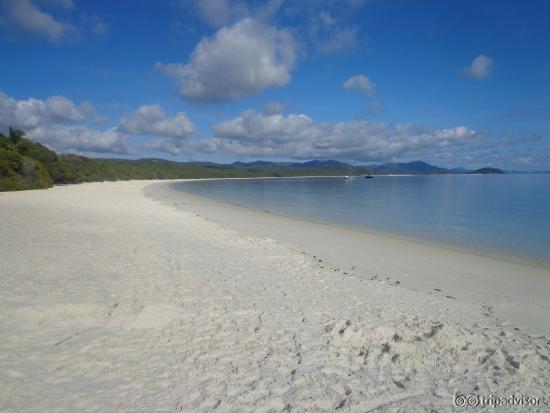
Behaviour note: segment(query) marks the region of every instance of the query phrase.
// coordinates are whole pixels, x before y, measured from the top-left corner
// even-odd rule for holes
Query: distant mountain
[[[372,173],[377,174],[443,174],[452,173],[451,170],[435,166],[422,161],[412,161],[414,162],[402,163],[386,163],[381,165],[371,166],[372,170]]]
[[[491,167],[485,167],[473,171],[467,172],[470,174],[504,174],[507,173],[500,169]]]
[[[463,168],[449,169],[434,166],[422,161],[416,161],[405,163],[387,163],[380,165],[356,165],[352,166],[354,174],[434,174],[457,173],[466,173],[469,171]],[[230,166],[246,168],[278,168],[307,169],[340,170],[347,171],[350,166],[349,164],[335,160],[315,160],[303,162],[274,162],[257,160],[250,162],[235,162]]]
[[[256,160],[252,162],[235,162],[231,165],[202,163],[199,165],[214,168],[245,168],[250,171],[259,171],[263,170],[275,173],[280,170],[285,171],[281,176],[288,176],[288,172],[295,177],[301,174],[316,175],[335,175],[346,174],[349,172],[350,164],[335,160],[315,160],[303,162],[277,162]],[[352,165],[352,174],[357,175],[402,175],[406,174],[415,175],[448,174],[502,174],[507,172],[497,168],[487,167],[471,170],[464,168],[445,168],[437,166],[419,160],[417,161],[398,163],[386,163],[378,165]]]
[[[339,161],[333,160],[315,160],[303,162],[277,162],[257,160],[258,161],[246,162],[240,162],[238,161],[230,164],[237,167],[254,168],[269,167],[267,168],[279,167],[302,168],[347,168],[348,164]]]
[[[303,162],[276,162],[259,160],[251,162],[235,162],[231,164],[223,164],[211,162],[179,162],[156,158],[134,159],[96,159],[73,155],[59,155],[42,145],[24,138],[24,133],[11,128],[9,136],[0,135],[0,191],[47,188],[55,184],[64,184],[86,182],[137,179],[181,179],[237,177],[241,178],[254,177],[338,176],[348,175],[350,165],[336,160],[315,160]],[[422,161],[403,163],[387,163],[380,165],[352,165],[353,175],[412,174],[418,175],[470,173],[474,174],[501,174],[506,172],[499,169],[487,167],[471,171],[461,168],[448,169],[432,165]]]
[[[281,163],[273,162],[269,161],[265,161],[257,160],[259,161],[247,162],[242,162],[238,161],[231,164],[232,165],[238,167],[243,167],[247,168],[254,167],[254,168],[259,167],[271,167],[280,165]]]
[[[333,160],[314,160],[301,163],[292,163],[288,166],[299,168],[347,168],[348,164],[339,161]]]

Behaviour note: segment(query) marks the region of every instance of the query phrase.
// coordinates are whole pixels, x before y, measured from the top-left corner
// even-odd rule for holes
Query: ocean
[[[341,178],[293,178],[210,180],[178,183],[176,187],[186,192],[247,207],[251,207],[292,216],[338,224],[362,230],[376,231],[466,249],[476,253],[505,255],[536,261],[545,266],[550,265],[550,174],[508,174],[504,175],[441,175],[419,176],[377,176],[373,179],[358,177],[348,180]]]

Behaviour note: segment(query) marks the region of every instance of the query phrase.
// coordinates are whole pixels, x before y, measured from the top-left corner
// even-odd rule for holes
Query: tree
[[[10,142],[9,138],[4,135],[0,132],[0,149],[5,149],[9,148],[10,144]]]
[[[13,128],[10,125],[9,132],[10,139],[13,144],[17,144],[24,138],[25,134],[23,131]]]

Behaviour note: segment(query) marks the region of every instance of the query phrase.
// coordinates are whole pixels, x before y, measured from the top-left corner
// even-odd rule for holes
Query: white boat
[[[346,180],[351,179],[353,178],[352,173],[352,168],[353,167],[349,166],[348,173],[349,174],[344,176],[344,177]]]

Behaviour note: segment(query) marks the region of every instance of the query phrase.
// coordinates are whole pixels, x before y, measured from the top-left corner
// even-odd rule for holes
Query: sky
[[[28,137],[62,153],[73,153],[96,157],[138,158],[152,157],[186,161],[232,161],[334,159],[359,164],[423,160],[440,166],[473,168],[487,166],[530,171],[550,169],[550,2],[543,0],[514,1],[468,0],[281,0],[259,1],[231,0],[89,0],[0,0],[0,131],[7,132],[9,125],[25,131]]]

